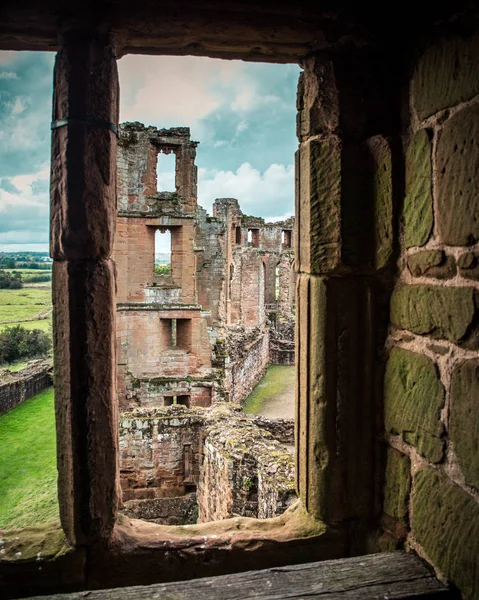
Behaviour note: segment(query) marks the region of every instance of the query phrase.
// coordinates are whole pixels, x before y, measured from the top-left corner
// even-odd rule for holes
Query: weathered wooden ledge
[[[416,555],[399,552],[377,554],[291,566],[279,567],[256,571],[163,584],[81,592],[35,597],[39,600],[80,600],[84,598],[91,600],[187,600],[193,597],[197,600],[237,600],[251,598],[274,600],[307,598],[318,598],[322,600],[367,599],[394,599],[419,598],[436,599],[457,598],[456,594],[436,579],[433,573]]]

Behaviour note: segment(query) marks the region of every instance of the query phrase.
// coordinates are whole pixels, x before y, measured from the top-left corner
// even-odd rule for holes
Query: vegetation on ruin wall
[[[294,367],[286,367],[282,365],[270,365],[268,368],[264,377],[256,386],[246,400],[243,409],[246,414],[260,414],[265,405],[280,395],[284,394],[289,389],[294,388],[295,382],[295,372]]]
[[[55,434],[54,395],[53,389],[49,389],[23,403],[0,417],[0,530],[34,525],[58,519],[56,452]]]

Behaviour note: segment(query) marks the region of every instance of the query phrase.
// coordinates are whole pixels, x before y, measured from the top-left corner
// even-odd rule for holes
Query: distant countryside
[[[24,368],[29,360],[46,357],[51,351],[52,325],[51,281],[52,277],[52,262],[47,253],[31,252],[18,252],[16,253],[0,253],[0,368],[7,368],[17,370]]]

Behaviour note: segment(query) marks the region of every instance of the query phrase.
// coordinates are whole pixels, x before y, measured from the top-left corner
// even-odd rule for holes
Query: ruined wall
[[[295,497],[292,453],[282,444],[290,441],[290,423],[276,423],[263,418],[259,427],[255,419],[245,415],[238,406],[223,403],[206,410],[190,409],[180,406],[150,409],[143,408],[120,414],[120,450],[121,466],[120,477],[123,494],[123,514],[166,524],[179,524],[224,519],[234,514],[264,518],[281,514]]]
[[[178,410],[174,406],[171,410],[137,409],[132,412],[122,413],[120,417],[120,479],[124,502],[135,499],[140,500],[181,496],[195,488],[198,478],[201,461],[200,450],[201,429],[204,423],[203,419],[194,412]]]
[[[390,313],[391,329],[387,344],[389,354],[384,383],[384,417],[388,444],[384,504],[386,530],[407,541],[460,588],[467,597],[479,598],[479,413],[478,409],[479,387],[479,270],[478,266],[479,218],[479,65],[477,61],[479,38],[452,36],[439,39],[426,48],[415,65],[410,87],[410,124],[404,136],[406,186],[402,217],[403,226],[398,280],[391,299]]]
[[[197,493],[199,523],[228,518],[232,516],[247,516],[261,518],[268,518],[282,514],[296,497],[294,486],[294,461],[292,456],[270,433],[255,426],[252,420],[240,410],[221,405],[218,409],[216,419],[210,421],[203,451],[204,456]]]
[[[246,330],[241,328],[229,332],[225,340],[227,354],[229,359],[225,367],[225,387],[229,394],[228,400],[239,405],[245,400],[264,375],[269,364],[269,331],[267,327]]]
[[[52,373],[52,364],[48,362],[40,362],[18,372],[13,373],[7,370],[0,371],[0,414],[3,414],[29,398],[52,386],[53,382]]]

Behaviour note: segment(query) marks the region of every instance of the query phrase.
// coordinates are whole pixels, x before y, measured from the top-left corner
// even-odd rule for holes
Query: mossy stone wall
[[[479,599],[479,258],[477,246],[479,239],[479,65],[477,59],[479,36],[456,32],[452,35],[443,35],[423,48],[414,66],[408,91],[407,120],[403,129],[404,161],[404,196],[400,211],[397,279],[390,299],[390,328],[386,345],[388,358],[384,379],[384,428],[388,447],[384,461],[384,479],[383,522],[388,533],[412,545],[470,599]]]

